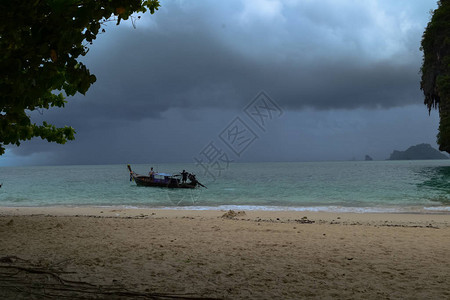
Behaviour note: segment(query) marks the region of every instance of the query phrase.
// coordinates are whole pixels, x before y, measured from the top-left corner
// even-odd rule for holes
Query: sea
[[[173,189],[137,186],[130,178],[126,164],[106,165],[37,166],[17,167],[0,167],[0,207],[42,207],[55,206],[78,207],[84,206],[136,208],[212,210],[276,210],[347,212],[365,213],[374,212],[450,213],[450,160],[423,160],[419,161],[355,161],[307,162],[231,163],[221,170],[212,171],[192,164],[132,164],[133,172],[146,175],[152,166],[158,172],[175,174],[185,170],[196,174],[197,178],[207,188],[187,189]]]

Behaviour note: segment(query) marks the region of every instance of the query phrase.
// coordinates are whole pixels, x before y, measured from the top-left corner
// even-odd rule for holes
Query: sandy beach
[[[249,211],[243,212],[170,210],[85,207],[50,207],[46,208],[0,208],[0,298],[35,299],[78,297],[82,299],[137,299],[144,298],[163,299],[178,298],[262,299],[450,299],[450,214],[368,214],[273,211]]]

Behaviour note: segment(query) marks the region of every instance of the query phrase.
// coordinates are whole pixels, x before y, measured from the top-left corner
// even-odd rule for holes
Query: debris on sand
[[[316,222],[314,220],[310,220],[305,216],[300,219],[296,219],[295,222],[302,224],[312,224]]]
[[[233,210],[229,210],[229,211],[222,215],[222,218],[232,219],[240,216],[244,216],[246,215],[245,211],[240,211],[236,212]]]

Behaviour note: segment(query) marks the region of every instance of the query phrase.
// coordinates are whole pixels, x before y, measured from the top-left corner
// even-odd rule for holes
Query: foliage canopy
[[[75,129],[68,126],[58,128],[44,121],[41,125],[32,123],[27,113],[39,109],[48,109],[52,107],[64,107],[66,97],[78,93],[85,94],[96,78],[78,58],[85,55],[89,50],[88,45],[92,43],[100,31],[105,32],[101,25],[114,19],[119,24],[121,20],[127,20],[133,13],[150,11],[152,15],[159,7],[159,0],[36,0],[31,1],[9,0],[0,2],[0,105],[0,156],[5,152],[5,145],[11,144],[20,145],[20,141],[28,140],[34,137],[40,137],[49,141],[63,144],[68,140],[74,140]]]
[[[432,17],[426,28],[422,39],[421,48],[423,51],[423,57],[421,85],[425,98],[424,103],[428,106],[429,113],[433,107],[439,109],[440,121],[438,138],[438,142],[441,151],[445,151],[450,153],[450,0],[442,0],[438,2],[438,8],[433,12]]]

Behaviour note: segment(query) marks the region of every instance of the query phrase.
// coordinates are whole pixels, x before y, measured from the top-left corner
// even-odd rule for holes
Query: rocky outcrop
[[[394,150],[390,156],[389,160],[416,160],[439,159],[448,159],[448,156],[431,147],[431,145],[422,143],[424,144],[417,144],[419,145],[409,147],[406,151],[400,151]]]

